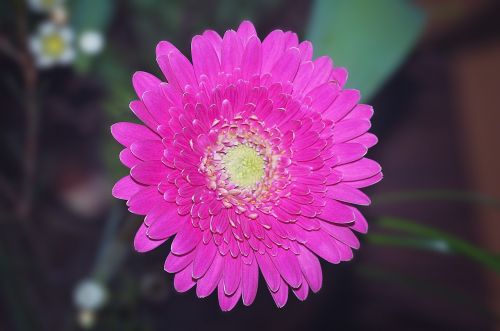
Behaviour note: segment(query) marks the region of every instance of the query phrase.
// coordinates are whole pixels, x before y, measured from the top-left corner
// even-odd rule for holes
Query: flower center
[[[261,155],[253,148],[243,144],[242,144],[229,148],[223,159],[224,168],[225,168],[229,176],[229,180],[234,184],[245,187],[252,187],[262,179],[264,175],[265,163]]]
[[[42,52],[47,55],[50,56],[55,57],[59,56],[63,53],[65,46],[65,42],[62,37],[57,34],[52,34],[44,37],[42,41]]]

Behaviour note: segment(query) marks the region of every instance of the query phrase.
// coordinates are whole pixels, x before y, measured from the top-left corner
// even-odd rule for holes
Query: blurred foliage
[[[422,249],[440,253],[456,254],[471,260],[491,269],[500,274],[500,256],[492,254],[485,250],[477,247],[455,236],[429,226],[425,226],[416,222],[400,218],[387,217],[383,217],[378,220],[377,224],[382,228],[399,231],[403,236],[395,235],[388,235],[370,232],[367,237],[368,241],[374,244],[389,246]]]
[[[309,26],[308,38],[313,42],[316,55],[328,54],[333,58],[337,66],[347,67],[350,75],[346,87],[353,87],[360,90],[364,100],[370,99],[384,83],[385,81],[403,61],[413,47],[424,27],[424,14],[408,0],[383,0],[375,1],[353,0],[316,0]]]

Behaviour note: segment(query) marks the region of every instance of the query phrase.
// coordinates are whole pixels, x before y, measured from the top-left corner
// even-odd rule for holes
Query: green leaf
[[[415,44],[424,27],[424,14],[409,1],[405,0],[380,0],[376,1],[354,0],[316,0],[313,10],[308,31],[308,39],[313,42],[316,55],[330,55],[334,60],[336,65],[346,67],[350,74],[347,86],[359,89],[362,93],[365,100],[373,96],[385,81],[401,63]]]
[[[500,273],[500,257],[455,236],[429,226],[425,226],[409,220],[389,217],[384,217],[379,220],[377,224],[383,228],[400,231],[406,235],[410,235],[412,237],[403,237],[395,235],[386,235],[374,233],[368,235],[367,239],[374,244],[412,248],[428,250],[441,253],[453,253],[462,256]]]
[[[114,0],[105,1],[101,0],[73,0],[69,2],[69,7],[71,15],[71,26],[78,32],[88,29],[101,31],[106,29],[112,16],[113,9],[115,4]]]

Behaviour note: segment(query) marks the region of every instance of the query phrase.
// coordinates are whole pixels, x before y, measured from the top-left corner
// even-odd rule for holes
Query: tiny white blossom
[[[78,309],[86,311],[93,311],[97,310],[103,306],[106,301],[107,297],[107,292],[105,287],[100,283],[96,281],[91,279],[87,279],[80,282],[75,288],[73,297],[74,303]]]
[[[87,30],[82,33],[79,38],[78,43],[79,41],[79,46],[83,53],[90,55],[95,55],[99,53],[103,48],[104,44],[104,40],[103,36],[99,31],[93,30]]]
[[[35,58],[37,65],[41,68],[45,68],[60,64],[61,65],[68,65],[75,59],[75,52],[73,40],[73,32],[68,26],[60,26],[50,22],[43,22],[38,28],[37,32],[31,36],[29,43],[30,50]]]
[[[48,12],[60,7],[64,4],[65,0],[27,0],[27,1],[29,8],[36,12]]]

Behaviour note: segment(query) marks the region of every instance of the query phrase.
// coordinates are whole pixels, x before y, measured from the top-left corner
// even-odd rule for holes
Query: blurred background
[[[161,0],[1,0],[0,11],[0,330],[296,330],[325,328],[343,330],[500,330],[500,4],[494,0],[315,0],[202,1]],[[134,71],[143,70],[161,75],[156,66],[154,51],[157,41],[170,40],[188,55],[191,37],[210,27],[221,33],[237,26],[243,18],[254,21],[261,38],[275,28],[290,29],[314,43],[315,55],[331,55],[337,65],[350,69],[349,87],[360,88],[365,101],[374,105],[373,129],[381,141],[368,155],[381,163],[386,179],[368,190],[374,205],[364,209],[370,224],[370,233],[362,238],[362,247],[351,262],[340,265],[324,265],[323,289],[303,303],[291,297],[284,309],[277,309],[263,285],[252,307],[242,307],[241,303],[230,313],[221,313],[215,295],[200,301],[192,291],[180,295],[173,290],[173,277],[162,270],[169,248],[167,244],[145,255],[134,252],[132,241],[141,219],[128,213],[123,201],[115,201],[110,194],[114,181],[126,174],[127,169],[118,162],[119,146],[108,132],[112,122],[135,120],[127,105],[135,98],[130,80]]]

